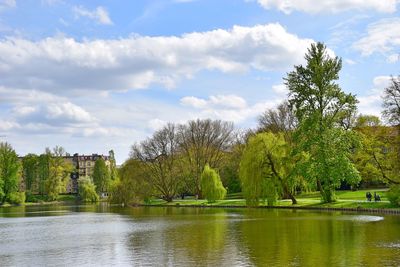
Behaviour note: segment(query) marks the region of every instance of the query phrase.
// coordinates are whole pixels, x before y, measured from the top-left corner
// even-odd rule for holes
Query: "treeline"
[[[390,86],[384,90],[383,116],[387,124],[382,123],[378,117],[367,115],[358,115],[357,110],[358,101],[355,95],[345,93],[337,83],[342,65],[341,58],[329,56],[323,43],[312,44],[305,56],[306,64],[297,66],[284,79],[289,92],[287,100],[275,109],[266,110],[260,117],[257,129],[238,134],[232,123],[222,121],[202,120],[190,121],[184,124],[168,124],[144,141],[132,146],[130,158],[119,168],[119,180],[112,189],[111,201],[127,203],[142,200],[146,201],[154,196],[170,201],[177,197],[192,195],[213,201],[224,196],[221,184],[229,193],[242,192],[249,205],[258,205],[260,200],[266,200],[270,206],[279,198],[289,198],[296,204],[296,195],[303,191],[319,191],[323,202],[335,202],[335,190],[339,188],[357,188],[362,184],[366,186],[380,183],[394,187],[389,195],[393,203],[400,203],[400,110],[400,77],[392,79]],[[221,193],[209,198],[210,192],[218,192],[217,187]],[[206,185],[206,180],[213,181]]]
[[[38,155],[31,153],[23,157],[19,158],[9,143],[0,143],[0,204],[7,202],[13,204],[21,204],[25,202],[53,201],[58,199],[60,194],[71,192],[73,184],[72,185],[71,174],[78,172],[77,166],[74,166],[72,160],[68,160],[68,154],[63,147],[57,146],[52,149],[46,148],[44,153]],[[93,174],[89,176],[81,176],[78,180],[78,196],[80,200],[87,202],[95,202],[99,200],[99,194],[109,192],[111,188],[117,179],[117,172],[113,152],[114,151],[110,151],[111,155],[109,162],[109,166],[107,166],[104,159],[100,157],[96,160],[93,169]]]

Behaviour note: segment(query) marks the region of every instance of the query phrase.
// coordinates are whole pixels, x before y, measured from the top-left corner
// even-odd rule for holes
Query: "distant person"
[[[372,197],[372,194],[369,192],[367,192],[366,195],[367,201],[371,201]]]

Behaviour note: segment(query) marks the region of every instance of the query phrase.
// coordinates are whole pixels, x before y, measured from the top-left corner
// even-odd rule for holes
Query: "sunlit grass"
[[[387,189],[369,189],[371,190],[348,191],[336,191],[337,200],[332,203],[321,203],[321,197],[319,192],[306,193],[301,195],[296,196],[298,204],[292,205],[292,200],[278,200],[274,206],[312,207],[333,208],[390,208],[388,209],[396,208],[389,203],[385,195]],[[148,204],[155,205],[186,206],[232,206],[230,207],[239,206],[246,206],[246,201],[242,198],[237,197],[241,197],[241,193],[237,193],[226,196],[228,197],[223,200],[218,200],[212,203],[208,203],[208,201],[204,199],[196,199],[192,198],[184,199],[176,199],[172,202],[167,202],[160,199],[154,199]],[[372,196],[374,192],[375,192],[381,196],[382,201],[378,202],[371,201],[371,202],[366,201],[366,192],[371,192]],[[266,202],[260,202],[260,206],[267,206]]]

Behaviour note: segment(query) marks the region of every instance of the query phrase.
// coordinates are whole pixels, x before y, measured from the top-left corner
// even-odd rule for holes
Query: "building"
[[[67,193],[78,193],[78,184],[79,178],[88,177],[92,177],[95,163],[99,158],[103,158],[107,166],[110,168],[112,163],[113,154],[111,150],[108,156],[96,154],[88,155],[80,155],[76,153],[72,156],[65,156],[65,159],[71,163],[75,168],[74,172],[72,172],[70,176],[71,178],[67,186]]]

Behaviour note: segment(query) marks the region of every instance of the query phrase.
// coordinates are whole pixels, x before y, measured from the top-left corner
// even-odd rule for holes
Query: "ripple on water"
[[[359,222],[376,222],[384,220],[384,217],[379,216],[367,215],[346,215],[338,218],[338,220],[352,221]]]

